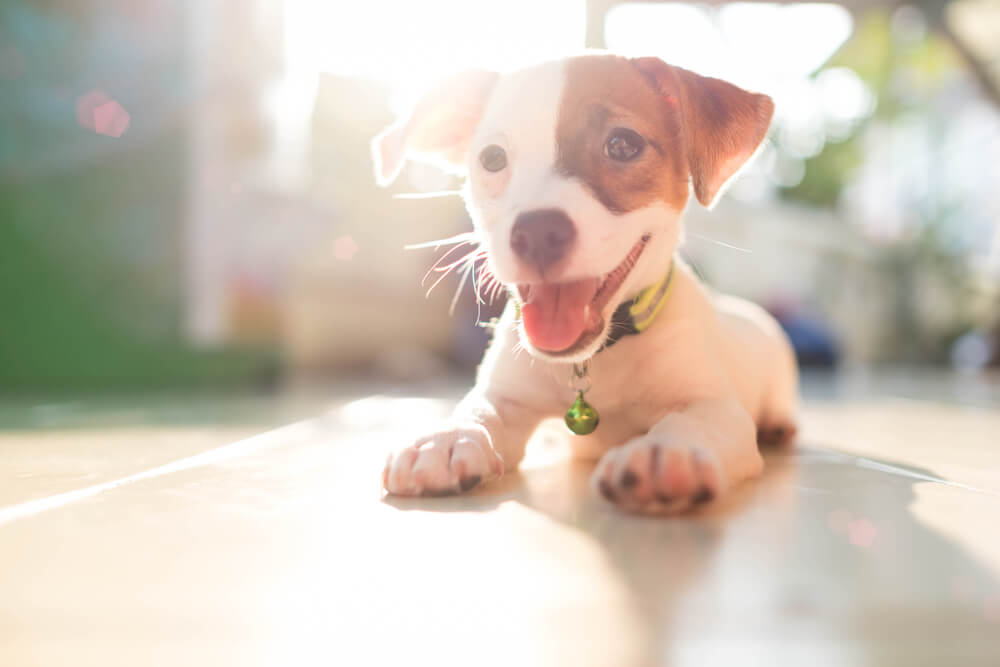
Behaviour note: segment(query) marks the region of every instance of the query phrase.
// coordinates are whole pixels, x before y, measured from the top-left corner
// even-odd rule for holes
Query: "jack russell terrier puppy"
[[[587,54],[504,74],[470,70],[445,81],[419,101],[410,115],[387,129],[372,141],[377,181],[389,185],[408,158],[434,162],[466,175],[463,193],[489,271],[511,294],[473,388],[446,423],[389,456],[382,483],[390,495],[437,495],[465,492],[518,466],[530,437],[542,420],[563,416],[570,429],[573,455],[600,460],[593,475],[594,487],[605,499],[630,512],[679,513],[724,495],[733,485],[763,471],[758,442],[788,440],[796,430],[797,372],[793,351],[777,323],[758,306],[706,290],[676,254],[681,237],[680,217],[691,191],[706,207],[763,141],[774,110],[771,98],[649,58],[630,59],[607,54]]]

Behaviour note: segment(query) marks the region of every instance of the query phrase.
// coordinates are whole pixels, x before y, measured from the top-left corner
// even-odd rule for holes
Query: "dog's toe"
[[[435,489],[427,488],[429,489],[424,489],[421,495],[427,497],[445,497],[457,494],[458,490],[454,488],[447,488]]]
[[[612,484],[605,479],[601,479],[598,483],[598,487],[602,496],[610,502],[617,502],[617,494]]]
[[[797,431],[795,425],[791,424],[779,424],[771,426],[761,426],[757,432],[757,440],[760,445],[770,446],[787,444],[793,440]]]
[[[719,496],[724,489],[722,473],[717,457],[708,449],[661,442],[647,435],[608,452],[599,464],[594,477],[597,490],[608,501],[626,510],[643,513],[674,514],[707,504]]]
[[[461,479],[460,486],[461,491],[466,492],[477,486],[482,482],[482,475],[471,475]]]
[[[700,505],[709,502],[713,499],[715,494],[710,488],[703,487],[690,498],[693,505]]]
[[[503,462],[482,432],[466,429],[442,430],[428,437],[417,440],[415,444],[391,454],[383,472],[383,486],[388,493],[398,495],[439,497],[466,492],[486,481],[502,476]]]

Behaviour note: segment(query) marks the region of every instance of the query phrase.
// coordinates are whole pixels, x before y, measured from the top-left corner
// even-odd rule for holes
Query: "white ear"
[[[376,181],[382,187],[394,182],[407,158],[433,163],[451,171],[461,171],[466,151],[485,108],[498,76],[495,72],[483,70],[468,70],[444,80],[423,96],[408,116],[387,128],[372,140],[372,150]]]
[[[373,162],[374,162],[376,183],[383,188],[390,185],[397,177],[406,159],[405,123],[399,122],[390,126],[374,138],[371,143]]]

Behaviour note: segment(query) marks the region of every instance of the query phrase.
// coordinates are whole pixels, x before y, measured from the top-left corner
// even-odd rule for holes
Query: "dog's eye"
[[[484,169],[490,172],[498,172],[505,168],[507,164],[507,156],[505,150],[497,144],[491,144],[483,149],[479,156],[480,162]]]
[[[616,161],[623,162],[631,161],[640,155],[644,148],[646,143],[644,139],[637,133],[632,130],[622,127],[613,129],[604,146],[604,151],[606,156]]]

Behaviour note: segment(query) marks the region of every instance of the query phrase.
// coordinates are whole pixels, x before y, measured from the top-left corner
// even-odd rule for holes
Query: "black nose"
[[[511,233],[510,245],[515,255],[522,260],[532,264],[542,273],[566,256],[576,236],[576,229],[574,223],[563,211],[556,209],[542,209],[522,213],[516,218]]]

